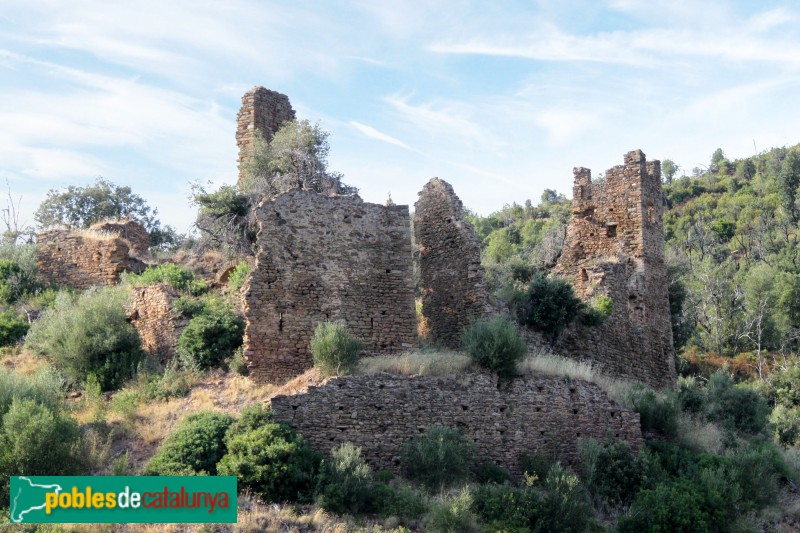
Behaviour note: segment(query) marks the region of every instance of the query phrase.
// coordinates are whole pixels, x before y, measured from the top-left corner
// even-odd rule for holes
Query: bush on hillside
[[[372,481],[372,472],[361,454],[361,449],[347,442],[332,450],[330,459],[323,460],[321,464],[317,490],[320,500],[320,506],[327,511],[342,514],[357,514],[372,510],[374,503]]]
[[[513,322],[504,317],[496,317],[492,319],[476,321],[470,324],[464,331],[461,338],[462,344],[465,350],[475,362],[481,366],[497,373],[502,380],[512,380],[517,374],[517,365],[527,353],[527,347]]]
[[[43,369],[30,376],[13,370],[7,370],[0,365],[0,418],[6,413],[14,400],[29,400],[46,407],[53,412],[60,412],[64,406],[63,384],[58,375],[50,369]]]
[[[594,439],[588,439],[578,442],[586,473],[586,484],[592,494],[607,504],[613,506],[629,505],[631,501],[640,488],[642,476],[638,465],[627,442],[611,440],[601,443]]]
[[[766,400],[753,390],[745,387],[736,386],[729,374],[719,371],[712,375],[706,387],[706,404],[705,408],[706,416],[711,420],[719,422],[726,428],[753,434],[763,433],[767,425],[770,411]]]
[[[363,343],[351,335],[342,324],[323,322],[316,327],[310,346],[315,366],[319,369],[320,373],[325,376],[337,376],[351,374],[357,364],[359,355],[363,348]]]
[[[233,291],[238,291],[241,289],[245,282],[252,272],[254,268],[251,264],[245,261],[240,261],[235,268],[230,274],[228,280],[228,286]]]
[[[178,353],[181,361],[186,367],[198,370],[203,370],[221,365],[222,361],[232,356],[237,348],[242,345],[244,330],[244,321],[231,307],[218,300],[207,300],[202,312],[191,319],[179,338],[178,345]]]
[[[533,277],[525,291],[518,291],[512,299],[511,306],[515,312],[519,323],[542,333],[552,341],[573,321],[579,318],[584,309],[585,305],[575,294],[573,287],[563,279],[557,278],[549,278],[538,274]]]
[[[677,434],[679,409],[677,403],[671,394],[661,395],[641,384],[636,384],[628,390],[623,402],[625,406],[639,413],[643,431],[656,432],[668,437],[673,437]]]
[[[208,411],[191,414],[185,417],[175,429],[170,433],[144,470],[144,475],[156,475],[160,476],[179,475],[217,475],[217,464],[226,452],[225,435],[234,420],[230,415]]]
[[[11,403],[0,424],[0,507],[8,506],[8,490],[9,476],[18,475],[75,475],[80,473],[80,435],[76,423],[67,416],[31,399],[15,399]]]
[[[420,483],[430,490],[437,490],[448,487],[468,479],[474,460],[475,448],[473,444],[465,439],[458,430],[441,426],[430,426],[423,435],[416,436],[404,443],[401,450],[401,466],[406,477],[411,480]]]
[[[93,289],[78,295],[59,293],[54,308],[46,312],[44,316],[33,323],[27,337],[27,344],[36,352],[50,359],[56,368],[74,384],[82,383],[91,375],[95,376],[104,391],[115,389],[132,376],[143,357],[138,332],[128,323],[124,308],[127,298],[127,291],[119,287]]]
[[[249,489],[267,501],[273,502],[295,501],[310,502],[314,489],[316,477],[321,459],[320,454],[311,449],[308,442],[287,425],[265,422],[271,419],[271,414],[266,410],[252,410],[230,429],[225,439],[227,452],[217,465],[218,475],[238,476],[239,486]]]
[[[129,274],[125,276],[125,280],[135,286],[147,286],[162,283],[168,285],[177,291],[193,295],[198,295],[203,293],[207,288],[207,283],[203,280],[198,278],[185,266],[172,263],[166,263],[156,266],[150,266],[145,271],[140,274]]]
[[[0,245],[0,302],[7,304],[12,304],[36,294],[42,287],[37,278],[36,253],[36,244],[6,244]]]
[[[28,333],[29,325],[25,319],[13,312],[8,311],[0,313],[0,346],[7,346],[15,344]]]
[[[770,423],[773,428],[774,442],[787,446],[792,446],[800,443],[800,408],[796,407],[786,407],[783,405],[777,405],[773,410],[770,416]]]

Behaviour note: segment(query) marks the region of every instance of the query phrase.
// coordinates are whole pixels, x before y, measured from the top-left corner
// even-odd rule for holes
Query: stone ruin
[[[602,183],[591,183],[591,170],[580,167],[574,169],[573,215],[568,227],[563,251],[554,272],[569,280],[583,299],[588,300],[600,295],[608,296],[614,304],[611,316],[599,327],[574,326],[565,331],[557,341],[555,351],[564,355],[590,359],[601,364],[605,374],[639,380],[657,388],[673,384],[676,378],[668,294],[668,282],[664,255],[663,204],[659,161],[648,161],[639,149],[625,154],[624,164],[608,170]]]
[[[133,254],[134,245],[126,239],[117,234],[95,229],[77,230],[58,228],[45,231],[37,235],[37,267],[44,280],[61,286],[82,289],[104,285],[116,285],[122,272],[141,273],[147,265]]]
[[[144,351],[164,363],[176,355],[178,340],[190,320],[175,310],[173,303],[177,296],[174,290],[166,284],[156,284],[149,286],[132,288],[126,310],[128,320],[139,333]]]
[[[346,441],[362,448],[365,459],[376,469],[398,470],[401,447],[406,440],[433,425],[455,427],[468,439],[476,443],[478,459],[489,459],[506,468],[515,476],[521,476],[518,458],[521,453],[539,452],[554,456],[576,467],[580,466],[579,439],[592,438],[602,441],[609,435],[628,442],[636,453],[643,443],[638,414],[621,407],[595,384],[581,380],[566,380],[560,376],[538,375],[515,379],[508,387],[498,387],[497,378],[483,371],[459,376],[442,377],[402,376],[387,373],[336,378],[297,394],[274,396],[271,401],[276,420],[291,425],[308,440],[312,447],[326,454]]]
[[[150,242],[150,235],[143,225],[133,220],[128,219],[119,221],[105,221],[96,223],[91,226],[90,230],[98,232],[103,232],[115,234],[124,239],[130,244],[130,250],[132,254],[138,257],[143,257],[148,253]]]
[[[438,178],[433,178],[424,186],[415,205],[414,234],[419,250],[420,280],[423,316],[426,318],[429,330],[429,340],[435,344],[455,349],[460,347],[460,335],[471,319],[494,313],[484,281],[484,270],[481,264],[481,251],[480,242],[470,223],[465,219],[463,205],[450,184]]]
[[[239,183],[243,178],[242,164],[252,149],[256,131],[260,131],[268,142],[285,122],[295,120],[295,112],[287,96],[260,86],[256,86],[242,96],[242,106],[237,117],[236,141],[239,148]]]
[[[257,381],[282,382],[313,367],[309,344],[317,324],[326,321],[343,323],[351,333],[364,343],[367,356],[405,351],[417,345],[410,224],[408,206],[386,206],[364,202],[356,195],[328,197],[312,191],[292,190],[272,200],[265,200],[256,210],[259,227],[257,265],[243,289],[246,322],[244,354],[252,375]]]

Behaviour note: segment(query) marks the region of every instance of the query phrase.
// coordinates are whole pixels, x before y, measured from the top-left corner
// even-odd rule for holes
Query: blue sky
[[[32,214],[49,189],[91,183],[98,175],[132,188],[160,212],[161,219],[182,232],[189,230],[195,214],[187,199],[190,181],[233,183],[236,178],[235,118],[244,92],[257,84],[287,94],[300,117],[319,122],[331,135],[331,169],[342,172],[367,201],[383,203],[390,192],[396,203],[413,204],[424,183],[434,175],[451,182],[467,207],[486,214],[514,201],[537,200],[546,187],[570,195],[573,166],[589,166],[595,174],[621,162],[623,153],[640,147],[650,159],[671,158],[687,170],[707,162],[718,146],[732,159],[800,141],[800,6],[795,2],[738,2],[662,0],[446,2],[404,0],[321,2],[157,0],[119,1],[4,0],[0,5],[0,177],[22,201],[23,219],[33,223]]]

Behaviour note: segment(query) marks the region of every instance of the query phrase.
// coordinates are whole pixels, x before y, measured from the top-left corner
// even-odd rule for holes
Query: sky
[[[190,231],[196,213],[189,201],[190,183],[235,183],[237,175],[236,118],[243,93],[257,84],[288,95],[299,118],[319,123],[330,135],[330,168],[344,174],[344,181],[359,188],[363,200],[382,204],[390,194],[395,203],[413,205],[422,186],[433,176],[448,180],[467,207],[485,215],[513,202],[537,201],[546,187],[571,196],[573,166],[586,166],[596,174],[622,162],[623,153],[639,148],[651,159],[672,159],[686,171],[706,164],[717,147],[732,159],[800,142],[800,6],[794,1],[637,0],[537,1],[386,0],[316,1],[225,0],[122,0],[116,1],[0,0],[0,181],[20,206],[20,223],[34,224],[33,213],[49,190],[88,185],[101,176],[118,185],[128,185],[159,211],[160,219],[181,232]]]

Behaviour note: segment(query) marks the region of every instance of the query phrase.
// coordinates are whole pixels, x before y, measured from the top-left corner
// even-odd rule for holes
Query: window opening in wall
[[[610,237],[616,237],[617,235],[617,225],[615,224],[608,224],[607,227],[607,236]]]
[[[278,331],[281,332],[283,331],[283,323],[282,312],[281,314],[280,312],[279,317]]]
[[[581,271],[581,280],[584,282],[588,282],[589,279],[588,274],[585,268],[582,268]]]

